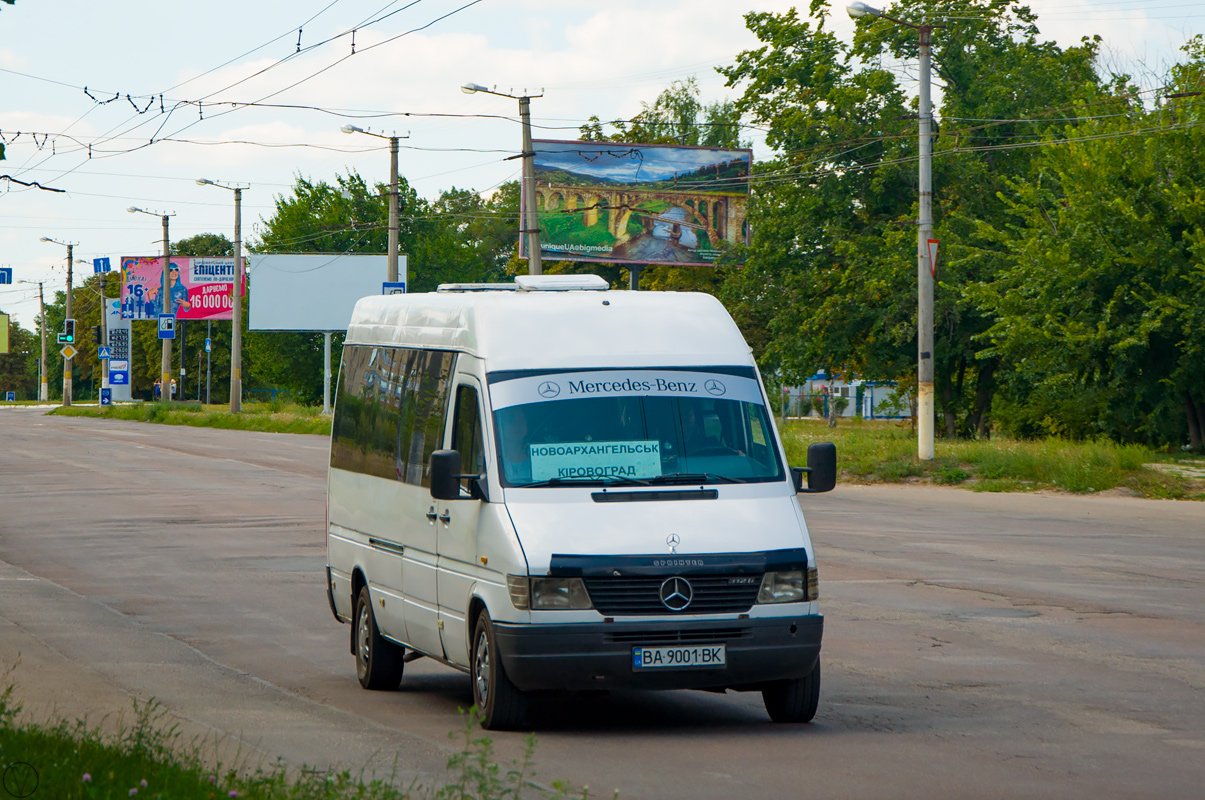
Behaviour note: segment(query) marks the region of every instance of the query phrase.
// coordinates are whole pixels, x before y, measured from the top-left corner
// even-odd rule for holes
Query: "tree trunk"
[[[955,439],[957,432],[957,421],[953,406],[953,389],[949,377],[944,375],[939,379],[941,384],[942,412],[945,428],[945,437],[948,439]]]
[[[982,439],[990,438],[989,412],[994,388],[994,371],[996,367],[995,359],[980,363],[977,379],[975,422],[976,435]]]
[[[1197,413],[1194,401],[1190,393],[1186,392],[1184,398],[1184,406],[1188,428],[1190,446],[1194,449],[1201,449],[1202,445],[1202,430],[1201,421]]]

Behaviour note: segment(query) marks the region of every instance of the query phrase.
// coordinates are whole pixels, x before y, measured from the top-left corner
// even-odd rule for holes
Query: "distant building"
[[[812,398],[827,398],[840,397],[848,400],[848,404],[841,414],[842,418],[859,416],[869,419],[907,419],[911,414],[910,408],[892,398],[897,383],[889,381],[870,381],[853,378],[848,380],[839,375],[830,379],[820,372],[805,381],[802,386],[788,387],[788,416],[804,416],[816,413],[812,404]],[[827,415],[827,404],[824,408]]]

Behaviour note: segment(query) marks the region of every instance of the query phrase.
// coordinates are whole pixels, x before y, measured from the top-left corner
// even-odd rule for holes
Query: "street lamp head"
[[[53,240],[47,237],[41,237],[40,240],[42,242],[52,242]]]
[[[461,90],[467,94],[473,94],[480,91],[484,91],[489,92],[488,88],[472,82],[462,85]]]
[[[134,206],[130,206],[127,208],[127,212],[132,213],[142,212],[142,209]]]
[[[881,16],[881,11],[870,6],[865,3],[858,1],[847,5],[847,12],[851,18],[856,19],[868,16]]]
[[[346,124],[341,127],[341,131],[346,134],[350,134],[358,132],[362,133],[366,132],[361,128],[351,124]]]
[[[196,182],[197,185],[213,185],[214,181],[207,179],[203,178],[201,179],[197,179]]]

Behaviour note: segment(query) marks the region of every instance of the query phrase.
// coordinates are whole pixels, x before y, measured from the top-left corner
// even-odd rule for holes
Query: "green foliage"
[[[18,400],[36,400],[38,396],[38,360],[40,356],[40,341],[37,335],[26,330],[10,317],[8,325],[9,353],[0,355],[0,398],[8,391],[14,391]]]
[[[396,773],[382,777],[305,767],[292,777],[282,761],[267,767],[225,762],[197,743],[186,743],[164,707],[158,701],[134,702],[133,723],[121,724],[113,734],[105,734],[81,720],[40,723],[21,718],[21,707],[13,700],[14,686],[10,682],[0,696],[0,764],[30,764],[37,772],[28,776],[36,795],[65,800],[98,800],[119,797],[172,798],[176,800],[211,800],[216,797],[250,800],[519,800],[525,797],[563,800],[588,797],[588,791],[555,781],[548,790],[533,782],[534,735],[526,737],[523,757],[505,768],[496,762],[491,738],[476,735],[477,716],[475,707],[466,714],[464,728],[448,737],[461,740],[461,747],[449,757],[445,780],[437,786],[403,785]],[[6,788],[20,776],[6,775]]]
[[[615,131],[607,135],[598,116],[591,116],[589,122],[580,128],[580,138],[585,141],[608,141],[647,144],[670,144],[727,148],[749,147],[749,143],[740,141],[740,114],[734,102],[726,101],[705,105],[699,101],[700,90],[694,76],[675,82],[651,103],[642,102],[642,111],[630,120],[616,120],[608,123]]]
[[[203,406],[199,403],[160,402],[150,403],[117,404],[107,407],[73,405],[68,408],[56,408],[48,413],[66,416],[82,416],[147,422],[161,424],[281,433],[329,435],[331,423],[329,416],[321,415],[319,407],[291,404],[279,399],[268,403],[243,403],[241,414],[231,414],[226,407],[218,405]]]
[[[789,421],[780,429],[791,464],[804,464],[807,446],[814,441],[833,441],[838,447],[838,464],[844,480],[871,482],[927,481],[939,484],[960,485],[979,491],[1027,491],[1049,489],[1077,493],[1092,493],[1120,487],[1147,497],[1205,499],[1205,480],[1151,467],[1169,462],[1169,455],[1140,445],[1115,444],[1103,439],[1084,442],[1055,438],[1020,440],[997,437],[990,441],[938,441],[935,460],[922,462],[916,458],[916,434],[901,424],[850,418],[840,429],[826,428],[814,421]]]

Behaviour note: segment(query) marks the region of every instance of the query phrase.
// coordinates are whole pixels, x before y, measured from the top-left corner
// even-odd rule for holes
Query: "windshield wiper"
[[[655,484],[682,483],[699,483],[707,481],[717,481],[731,483],[745,483],[745,480],[712,473],[699,472],[695,473],[676,472],[661,475],[650,479],[648,483]]]
[[[582,476],[555,478],[525,484],[515,488],[532,488],[573,485],[599,485],[604,486],[614,484],[644,486],[650,485],[650,481],[622,476],[613,475],[609,476]]]

